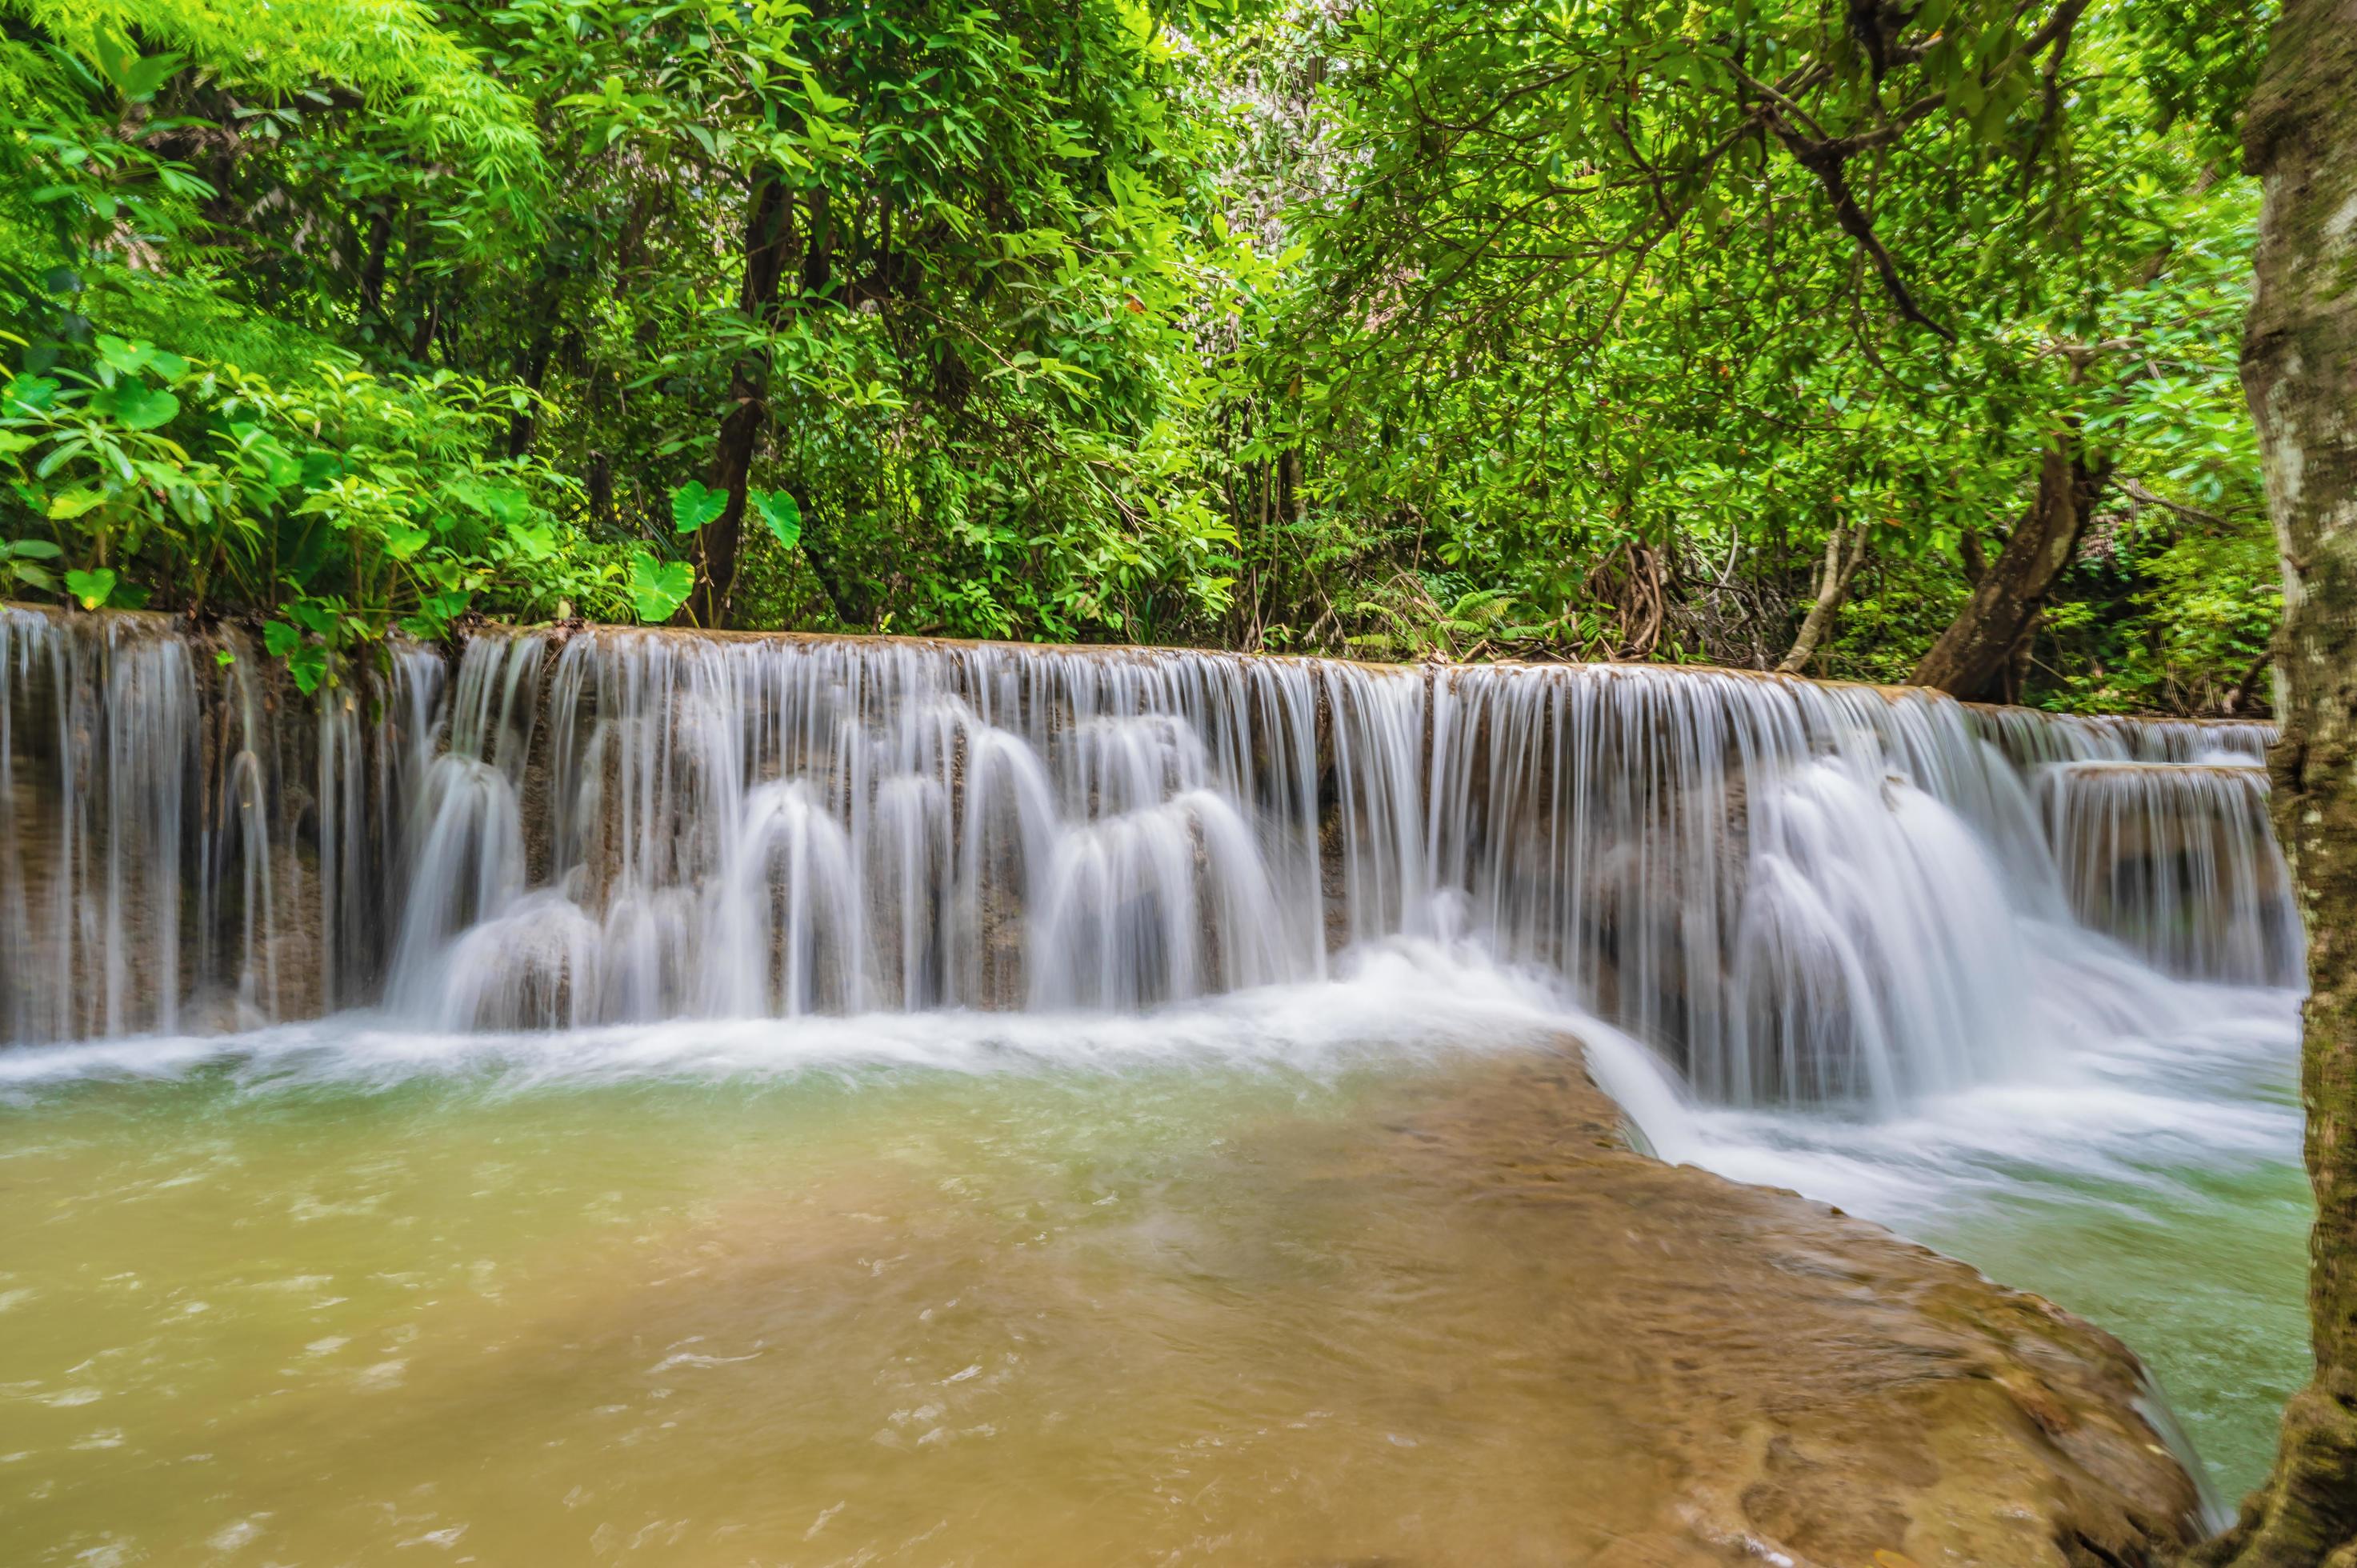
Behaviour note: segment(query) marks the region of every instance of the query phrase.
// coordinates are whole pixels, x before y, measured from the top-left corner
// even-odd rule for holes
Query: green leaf
[[[297,628],[284,622],[273,620],[264,624],[263,629],[265,648],[273,657],[285,657],[302,645],[302,634]]]
[[[327,677],[329,666],[328,650],[319,645],[305,645],[294,650],[287,660],[289,671],[299,690],[306,695],[314,693]]]
[[[54,559],[62,554],[59,546],[49,541],[36,539],[22,539],[5,547],[5,552],[18,558]]]
[[[632,556],[627,591],[640,620],[652,624],[669,619],[692,593],[695,577],[692,567],[681,562],[659,563],[642,549]]]
[[[727,498],[725,492],[710,490],[699,481],[691,481],[673,491],[671,510],[676,532],[692,535],[720,517],[726,509]]]
[[[802,532],[802,521],[798,503],[791,494],[782,489],[771,491],[748,491],[748,502],[784,548],[791,551],[798,543]]]
[[[550,559],[555,553],[555,541],[553,530],[544,525],[530,525],[517,523],[509,526],[509,536],[522,553],[531,560],[543,561]]]
[[[48,517],[53,520],[69,520],[81,516],[101,503],[104,499],[102,493],[83,488],[77,488],[60,493],[49,501],[47,510]]]
[[[236,656],[233,650],[225,648],[217,650],[215,656],[217,665],[225,668],[233,666],[236,661]]]
[[[16,580],[46,591],[54,591],[57,585],[55,578],[45,568],[16,561],[9,568]]]
[[[152,351],[152,345],[134,344],[111,334],[101,333],[93,339],[93,347],[101,361],[120,374],[135,376],[146,362]]]
[[[49,407],[60,388],[60,382],[50,378],[20,373],[12,378],[4,389],[0,389],[0,410],[40,411]]]
[[[152,98],[160,88],[180,67],[183,57],[177,53],[167,53],[143,58],[124,70],[116,81],[124,99],[134,102],[141,102]]]
[[[401,524],[394,524],[387,528],[384,537],[384,552],[393,560],[405,562],[414,556],[431,539],[431,535],[425,530]]]
[[[86,609],[94,610],[104,605],[114,591],[118,580],[115,573],[110,568],[98,568],[90,572],[73,571],[66,575],[67,592]]]
[[[522,491],[509,488],[466,482],[452,486],[452,492],[458,499],[493,521],[511,526],[522,519],[530,508],[529,497]]]
[[[160,388],[151,388],[141,382],[119,382],[113,392],[114,417],[126,428],[137,431],[152,430],[164,425],[178,414],[180,405],[176,394]]]
[[[332,609],[317,602],[296,601],[286,606],[286,614],[300,626],[322,637],[329,635],[334,628],[336,617]]]
[[[135,380],[144,371],[152,371],[167,381],[176,381],[188,373],[189,367],[188,360],[143,341],[129,341],[102,333],[96,338],[93,345],[102,362],[122,377]]]

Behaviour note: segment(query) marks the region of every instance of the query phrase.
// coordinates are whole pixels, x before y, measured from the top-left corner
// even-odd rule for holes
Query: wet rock
[[[2120,1341],[2038,1297],[1999,1286],[1967,1267],[1816,1202],[1647,1158],[1626,1146],[1617,1109],[1586,1077],[1570,1047],[1556,1066],[1500,1062],[1397,1121],[1391,1146],[1350,1156],[1357,1180],[1389,1164],[1471,1201],[1467,1219],[1527,1255],[1560,1306],[1534,1328],[1568,1398],[1610,1407],[1599,1421],[1643,1411],[1660,1484],[1646,1525],[1598,1562],[1631,1564],[1781,1563],[1803,1568],[1915,1563],[1921,1568],[2084,1568],[2158,1563],[2200,1535],[2196,1487],[2140,1409],[2150,1393],[2140,1362]]]

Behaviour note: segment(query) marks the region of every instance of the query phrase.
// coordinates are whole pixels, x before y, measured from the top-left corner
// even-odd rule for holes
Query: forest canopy
[[[466,8],[393,0],[0,0],[0,596],[251,618],[308,688],[391,628],[436,639],[473,615],[1222,646],[1361,656],[1671,659],[1898,682],[2068,709],[2254,710],[2280,594],[2236,366],[2257,199],[2230,142],[2266,20],[2187,3],[1466,4],[1429,0],[1154,9],[1124,0],[1036,3],[537,0]]]

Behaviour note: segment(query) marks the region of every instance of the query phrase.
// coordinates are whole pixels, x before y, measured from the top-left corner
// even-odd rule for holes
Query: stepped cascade
[[[1412,668],[1145,649],[1092,650],[621,630],[478,633],[455,653],[402,644],[316,700],[301,696],[236,632],[191,633],[155,617],[72,617],[3,608],[0,635],[0,1041],[223,1029],[364,1005],[439,1031],[535,1030],[651,1020],[952,1008],[1124,1011],[1326,973],[1368,944],[1400,938],[1466,943],[1558,977],[1579,1002],[1674,1059],[1698,1095],[1723,1102],[1884,1102],[1992,1078],[2136,1006],[2153,968],[2184,980],[2283,987],[2298,983],[2298,918],[2266,816],[2265,725],[2062,718],[1972,707],[1927,693],[1637,665]]]

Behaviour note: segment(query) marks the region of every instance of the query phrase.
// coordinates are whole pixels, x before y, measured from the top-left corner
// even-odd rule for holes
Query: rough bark
[[[2073,557],[2085,520],[2093,509],[2109,478],[2109,462],[2088,459],[2068,435],[2049,448],[2042,460],[2036,495],[1995,562],[1981,572],[1972,597],[1914,671],[1911,683],[1936,688],[1965,700],[2003,696],[2008,667],[2054,583]]]
[[[1820,571],[1817,594],[1789,651],[1776,667],[1777,673],[1795,674],[1804,671],[1847,597],[1853,583],[1867,556],[1870,523],[1862,520],[1853,531],[1837,526],[1829,533],[1824,560]]]
[[[733,370],[727,403],[706,484],[727,497],[723,513],[702,531],[703,568],[687,610],[698,625],[716,628],[727,626],[751,467],[767,414],[766,399],[770,367],[766,354],[744,355]],[[766,174],[758,179],[748,205],[745,236],[745,268],[738,308],[756,324],[766,325],[772,320],[793,242],[790,196],[781,180]]]
[[[2314,1351],[2312,1380],[2287,1406],[2274,1476],[2244,1503],[2237,1528],[2196,1554],[2196,1563],[2234,1568],[2357,1568],[2357,0],[2287,0],[2244,129],[2245,162],[2264,187],[2255,299],[2248,320],[2241,374],[2261,437],[2264,479],[2283,561],[2286,616],[2276,641],[2281,736],[2270,757],[2276,822],[2296,873],[2310,941],[2302,1078],[2308,1167],[2319,1208],[2310,1241],[2309,1312]]]

